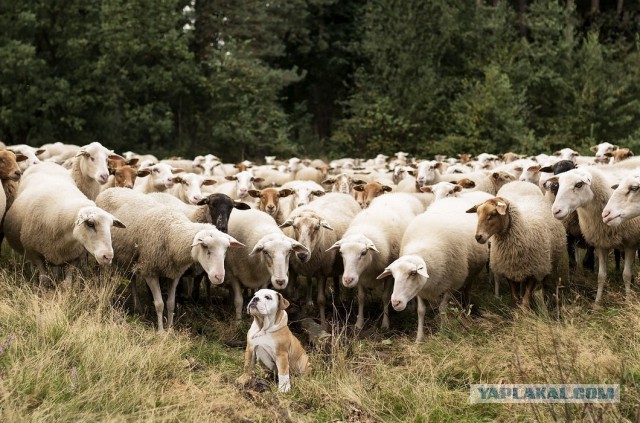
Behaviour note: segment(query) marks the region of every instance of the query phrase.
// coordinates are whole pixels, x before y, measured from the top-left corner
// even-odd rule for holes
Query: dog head
[[[271,322],[277,322],[280,313],[284,311],[289,306],[289,302],[279,292],[269,289],[261,289],[256,292],[254,296],[250,301],[247,307],[247,313],[253,316],[260,321],[268,320]]]

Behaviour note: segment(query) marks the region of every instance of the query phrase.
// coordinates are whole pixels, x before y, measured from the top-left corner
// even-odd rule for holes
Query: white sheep
[[[75,184],[68,171],[57,164],[46,162],[30,168],[26,171],[17,197],[5,217],[4,232],[9,245],[15,250],[24,254],[26,259],[36,266],[40,273],[39,278],[42,283],[47,280],[45,263],[55,265],[72,265],[88,251],[100,265],[110,264],[114,256],[111,240],[111,226],[125,228],[122,222],[109,213],[98,207],[81,192]],[[65,269],[65,280],[71,282],[73,267],[69,266]]]
[[[640,216],[640,175],[636,174],[629,175],[618,184],[611,186],[614,190],[605,207],[602,213],[603,222],[610,226],[619,226],[621,223]]]
[[[98,142],[94,142],[80,148],[73,160],[71,171],[71,176],[82,193],[84,193],[89,199],[94,200],[100,192],[101,185],[106,184],[109,178],[108,159],[118,159],[125,160],[121,156],[114,154]]]
[[[256,188],[254,184],[263,182],[263,178],[257,177],[254,176],[251,170],[244,170],[234,175],[224,177],[228,182],[216,185],[209,191],[225,194],[235,200],[241,200],[247,202],[251,200],[248,191]]]
[[[406,228],[415,216],[423,212],[424,208],[422,204],[418,199],[407,193],[391,193],[374,199],[368,208],[357,214],[340,240],[335,242],[329,250],[338,250],[342,257],[344,268],[342,279],[343,285],[348,288],[358,287],[358,313],[356,327],[362,330],[364,323],[365,288],[374,288],[379,284],[376,280],[376,276],[385,268],[387,264],[398,258],[402,236]],[[392,285],[391,281],[387,279],[384,284],[384,292],[382,298],[384,311],[382,325],[385,330],[389,327],[388,308]]]
[[[169,164],[163,163],[157,163],[140,169],[146,169],[152,172],[150,175],[141,179],[136,179],[133,189],[138,192],[144,193],[159,192],[164,192],[168,189],[173,187],[175,183],[175,177],[174,175],[185,171],[179,168],[172,168]]]
[[[624,249],[625,255],[623,277],[627,298],[631,291],[632,266],[635,256],[635,252],[640,246],[640,219],[634,219],[623,222],[617,226],[609,226],[603,222],[603,211],[613,191],[611,187],[615,182],[607,178],[604,173],[594,167],[574,169],[559,175],[549,180],[559,183],[558,193],[553,204],[552,213],[558,219],[563,219],[572,211],[577,210],[580,228],[586,241],[595,247],[598,258],[598,289],[595,302],[599,305],[607,276],[607,257],[611,249]]]
[[[209,186],[216,184],[216,180],[200,175],[193,173],[181,173],[181,174],[173,178],[174,186],[167,191],[185,203],[194,205],[199,203],[203,196],[202,187]]]
[[[159,277],[165,277],[171,279],[167,300],[167,326],[171,327],[173,323],[176,289],[181,276],[194,263],[199,263],[207,274],[210,281],[215,284],[221,284],[225,278],[224,260],[228,248],[245,246],[232,237],[220,231],[210,224],[192,222],[181,212],[161,204],[144,194],[125,188],[111,188],[101,193],[97,198],[96,203],[116,216],[127,225],[127,233],[114,233],[113,242],[116,263],[132,270],[135,274],[144,279],[151,290],[157,315],[158,332],[164,332],[163,318],[164,304],[161,295]]]
[[[227,257],[227,265],[234,294],[234,301],[236,320],[240,319],[242,315],[242,287],[253,289],[266,288],[270,282],[275,289],[281,290],[287,286],[290,254],[293,252],[301,254],[310,254],[309,250],[301,243],[285,235],[275,222],[272,217],[261,211],[252,209],[236,213],[232,213],[229,219],[229,233],[235,238],[253,250],[249,252],[242,250],[231,251]]]
[[[17,145],[6,146],[7,149],[12,151],[17,154],[21,154],[27,157],[27,159],[20,162],[20,168],[23,172],[29,167],[33,165],[39,164],[42,162],[38,156],[46,152],[46,150],[42,148],[38,149],[32,147],[25,144],[21,144]]]
[[[408,226],[402,238],[399,258],[387,266],[377,279],[382,279],[392,274],[394,282],[391,304],[396,311],[403,311],[410,300],[416,297],[418,304],[418,319],[417,342],[424,340],[424,319],[426,311],[425,299],[434,307],[437,306],[440,314],[445,314],[448,302],[452,293],[467,288],[486,264],[488,257],[488,246],[478,244],[474,237],[477,218],[465,213],[471,203],[467,200],[459,198],[446,198],[433,203],[424,213],[417,216]]]
[[[515,181],[504,186],[499,193],[499,197],[490,199],[479,205],[472,207],[467,213],[478,213],[476,237],[477,242],[484,244],[491,240],[490,269],[498,279],[506,279],[510,284],[513,301],[517,305],[522,298],[522,306],[527,309],[530,305],[531,297],[537,284],[551,280],[552,275],[556,274],[561,258],[566,247],[566,234],[561,222],[550,219],[549,204],[538,188],[526,182]],[[513,188],[519,185],[533,188],[532,195]],[[520,289],[516,294],[516,287]]]
[[[351,195],[339,193],[329,193],[304,206],[299,207],[293,210],[287,219],[281,226],[286,234],[292,237],[307,247],[311,253],[297,253],[297,260],[293,260],[291,265],[296,274],[306,276],[309,289],[311,278],[317,278],[317,301],[320,312],[321,325],[325,326],[325,296],[324,289],[327,277],[338,277],[335,269],[336,251],[328,249],[343,236],[351,221],[361,209],[355,200]],[[310,290],[306,293],[309,297]]]

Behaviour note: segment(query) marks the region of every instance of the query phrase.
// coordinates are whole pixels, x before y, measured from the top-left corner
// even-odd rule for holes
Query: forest
[[[7,144],[39,145],[57,141],[82,145],[96,140],[117,150],[189,157],[212,152],[227,161],[262,158],[265,154],[331,158],[347,156],[365,157],[402,150],[423,157],[444,154],[515,151],[520,153],[549,152],[568,146],[585,153],[590,145],[606,141],[640,151],[640,3],[628,1],[572,0],[401,0],[36,0],[24,2],[0,0],[0,139]]]

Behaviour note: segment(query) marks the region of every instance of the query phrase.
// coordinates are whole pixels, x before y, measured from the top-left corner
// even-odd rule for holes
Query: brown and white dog
[[[288,321],[288,316],[285,310],[290,304],[280,293],[270,289],[259,289],[247,306],[247,313],[255,317],[248,333],[243,375],[238,379],[238,383],[244,385],[251,379],[256,360],[260,362],[269,370],[278,372],[278,392],[288,392],[290,388],[290,374],[299,375],[305,375],[309,373],[311,368],[308,358],[299,340],[292,334],[287,325]]]

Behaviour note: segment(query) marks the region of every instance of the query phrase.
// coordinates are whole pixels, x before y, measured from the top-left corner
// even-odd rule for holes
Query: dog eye
[[[266,295],[265,298],[266,300],[270,300],[273,298],[269,295]]]

